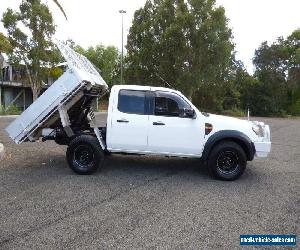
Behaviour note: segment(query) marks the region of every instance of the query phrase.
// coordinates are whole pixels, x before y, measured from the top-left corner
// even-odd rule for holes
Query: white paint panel
[[[199,115],[197,119],[174,117],[158,116],[150,115],[149,120],[148,150],[157,153],[161,153],[173,155],[179,154],[188,155],[196,155],[201,156],[203,147],[204,139],[204,124]],[[152,125],[156,122],[161,123],[165,125]]]

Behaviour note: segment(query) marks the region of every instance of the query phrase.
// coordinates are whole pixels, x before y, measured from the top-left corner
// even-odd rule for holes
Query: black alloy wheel
[[[66,155],[68,163],[71,169],[75,172],[79,174],[90,174],[95,172],[103,163],[104,158],[104,154],[102,149],[99,143],[97,138],[91,135],[81,135],[74,138],[70,143],[68,147]]]
[[[232,181],[238,179],[243,173],[246,167],[247,161],[246,154],[244,150],[240,145],[235,142],[231,141],[223,141],[214,146],[209,156],[208,163],[209,171],[215,178],[223,180]]]

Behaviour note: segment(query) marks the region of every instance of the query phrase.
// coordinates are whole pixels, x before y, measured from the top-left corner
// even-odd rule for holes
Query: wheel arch
[[[242,147],[245,152],[247,157],[247,161],[249,161],[253,160],[255,152],[255,148],[253,143],[248,136],[243,133],[239,131],[231,130],[222,130],[215,133],[211,136],[209,138],[205,144],[204,149],[202,153],[202,159],[206,161],[209,157],[211,151],[215,146],[221,142],[226,141],[232,141],[236,143]]]

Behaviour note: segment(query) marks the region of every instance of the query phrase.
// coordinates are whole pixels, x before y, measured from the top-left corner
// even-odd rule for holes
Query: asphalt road
[[[211,179],[206,169],[200,166],[198,160],[153,157],[123,156],[111,156],[107,158],[102,170],[91,176],[80,176],[73,173],[66,164],[65,155],[66,147],[50,142],[25,143],[17,146],[8,138],[3,129],[13,119],[9,118],[0,118],[0,140],[6,148],[5,159],[0,162],[0,249],[168,249],[239,249],[239,234],[297,234],[299,238],[300,172],[300,120],[276,119],[260,119],[270,124],[273,144],[272,152],[268,159],[257,159],[249,164],[243,176],[235,182],[224,182]]]

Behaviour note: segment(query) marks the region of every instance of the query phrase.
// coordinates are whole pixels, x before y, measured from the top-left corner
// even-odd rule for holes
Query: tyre
[[[247,161],[245,152],[241,146],[234,142],[230,141],[225,141],[216,145],[212,150],[209,157],[208,163],[209,171],[215,178],[228,181],[232,181],[238,179],[243,173],[246,167]]]
[[[69,145],[67,151],[66,155],[69,166],[72,170],[78,174],[91,174],[95,172],[103,163],[104,158],[104,154],[102,149],[96,137],[89,135],[80,135],[72,140]]]

